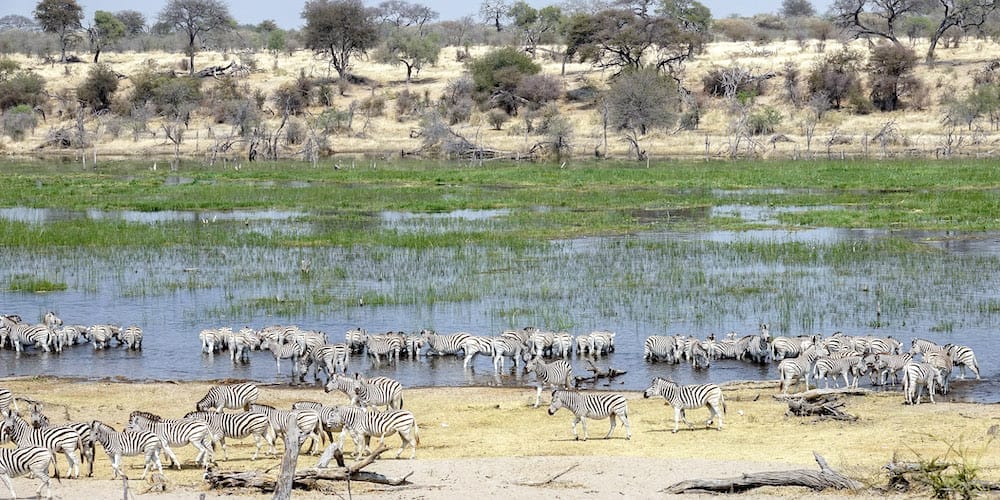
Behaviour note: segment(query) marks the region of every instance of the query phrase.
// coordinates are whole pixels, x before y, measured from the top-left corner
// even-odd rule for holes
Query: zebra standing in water
[[[789,388],[793,382],[804,382],[806,391],[809,387],[809,377],[813,368],[813,364],[820,355],[828,354],[825,350],[820,351],[818,346],[813,345],[794,358],[787,358],[783,359],[779,362],[778,369],[780,376],[780,388],[782,393],[787,393]]]
[[[54,334],[48,327],[43,324],[31,325],[24,323],[14,321],[10,316],[0,316],[0,329],[6,330],[8,338],[17,353],[21,353],[24,345],[33,346],[40,348],[45,352],[50,352],[50,348]]]
[[[673,382],[656,376],[652,381],[651,386],[644,391],[644,398],[659,396],[664,398],[674,409],[674,425],[673,433],[678,432],[679,420],[683,420],[690,428],[691,424],[686,420],[685,410],[707,406],[710,412],[710,417],[705,425],[711,426],[717,418],[717,427],[721,432],[723,425],[723,413],[727,410],[721,388],[715,384],[706,384],[681,386]]]
[[[906,404],[919,404],[922,394],[924,385],[928,388],[931,404],[935,403],[934,399],[935,385],[940,386],[944,384],[942,375],[939,369],[929,363],[920,363],[910,362],[904,368],[903,383],[902,385]]]
[[[293,367],[296,360],[305,353],[303,348],[300,344],[293,342],[283,344],[276,340],[272,339],[262,343],[263,347],[270,351],[275,361],[277,372],[280,376],[280,361],[283,359],[292,359]]]
[[[120,343],[126,346],[130,350],[142,350],[143,331],[138,325],[131,325],[122,331],[120,339]]]
[[[563,406],[574,413],[573,430],[574,438],[580,440],[576,428],[578,423],[582,423],[584,435],[583,440],[588,440],[588,433],[586,419],[599,419],[610,418],[610,429],[604,439],[609,438],[616,426],[616,416],[621,419],[626,431],[626,440],[630,439],[631,435],[630,424],[628,418],[628,408],[626,399],[621,394],[609,393],[586,394],[574,391],[553,390],[548,414],[553,415]]]
[[[196,405],[197,411],[214,411],[218,413],[222,413],[224,408],[249,410],[250,404],[256,402],[259,397],[259,391],[256,385],[249,383],[241,383],[243,384],[212,386],[206,394]]]
[[[134,432],[143,431],[151,432],[158,436],[162,442],[163,451],[171,461],[171,465],[181,470],[181,464],[170,446],[181,446],[189,444],[199,450],[194,461],[204,467],[208,467],[213,455],[211,448],[213,444],[213,438],[211,429],[206,422],[194,420],[172,421],[164,421],[158,416],[144,411],[133,411],[130,415],[129,422],[125,430]]]
[[[463,368],[468,369],[470,365],[474,362],[475,357],[480,354],[491,357],[493,356],[493,337],[483,336],[476,336],[470,335],[461,343],[461,348],[465,355],[463,363]]]
[[[511,357],[516,372],[523,360],[523,355],[527,347],[523,341],[515,335],[509,335],[505,333],[500,336],[492,339],[491,344],[493,355],[493,362],[495,374],[499,375],[504,369],[505,358]]]
[[[398,410],[403,408],[402,386],[397,380],[386,377],[365,378],[356,373],[352,399],[352,403],[361,407],[386,405],[386,409]]]
[[[444,355],[457,355],[459,351],[462,351],[464,342],[471,335],[464,332],[460,332],[449,335],[439,335],[429,330],[423,330],[419,333],[423,338],[428,348],[427,354]]]
[[[539,357],[535,356],[530,359],[526,366],[526,371],[530,372],[534,372],[537,384],[536,400],[534,404],[534,408],[538,408],[540,401],[540,397],[543,387],[551,387],[554,389],[561,385],[567,389],[572,389],[575,385],[572,375],[572,368],[569,362],[561,359],[548,363],[542,361]]]
[[[92,434],[95,441],[101,443],[110,459],[113,470],[113,475],[112,479],[116,479],[119,475],[125,476],[120,467],[121,459],[124,456],[144,455],[144,470],[139,479],[144,479],[151,468],[155,466],[158,472],[162,474],[162,466],[159,455],[162,450],[161,440],[154,433],[145,431],[116,431],[111,427],[95,419],[92,423]]]
[[[339,411],[335,413],[333,424],[342,426],[341,439],[342,444],[345,433],[350,432],[355,445],[355,456],[359,458],[368,451],[371,436],[379,436],[379,446],[384,445],[384,441],[387,436],[398,433],[402,441],[396,455],[397,459],[409,444],[412,448],[411,459],[415,457],[416,446],[419,442],[418,428],[412,413],[405,410],[393,410],[385,412],[375,411],[367,411],[361,408],[353,407],[340,407]]]
[[[106,348],[110,340],[119,336],[121,329],[119,326],[115,325],[100,324],[98,325],[93,325],[88,328],[88,334],[95,350],[101,350]]]
[[[374,366],[380,366],[383,355],[388,363],[398,362],[403,346],[403,340],[391,332],[384,335],[369,335],[365,343],[365,348],[368,356],[372,358]]]
[[[52,490],[48,471],[50,462],[55,470],[55,477],[59,477],[58,472],[53,455],[49,450],[41,447],[26,447],[14,449],[0,448],[0,478],[7,487],[12,499],[18,498],[11,482],[11,478],[27,474],[39,479],[41,483],[36,491],[36,496],[40,498],[43,487],[47,490],[46,498],[52,499]]]
[[[345,342],[353,353],[359,353],[363,351],[367,338],[367,330],[360,328],[357,329],[349,330],[345,333]]]
[[[17,447],[28,447],[35,446],[45,448],[54,454],[61,451],[66,457],[69,465],[68,474],[75,479],[79,477],[79,459],[77,453],[81,446],[81,437],[78,431],[69,426],[63,426],[34,429],[19,416],[15,413],[9,413],[5,417],[0,429],[0,437],[9,438]]]
[[[665,335],[652,335],[645,338],[643,359],[652,362],[663,360],[669,363],[679,363],[681,354],[676,337]]]
[[[227,446],[225,442],[225,438],[241,439],[251,435],[254,437],[256,449],[250,460],[256,459],[265,441],[269,446],[269,454],[273,456],[276,452],[274,445],[274,436],[275,432],[271,425],[267,416],[260,413],[245,412],[241,413],[219,413],[203,411],[198,411],[185,414],[184,419],[198,419],[208,423],[213,433],[213,440],[217,440],[221,444],[224,459],[228,460]]]
[[[814,377],[818,385],[818,380],[822,378],[825,382],[824,387],[829,388],[830,378],[834,380],[835,387],[839,385],[837,381],[837,376],[842,375],[845,381],[845,387],[850,388],[856,388],[860,379],[867,367],[863,361],[863,357],[859,355],[853,355],[839,358],[831,357],[821,357],[816,360],[814,368]],[[853,373],[855,377],[852,383],[850,377]]]

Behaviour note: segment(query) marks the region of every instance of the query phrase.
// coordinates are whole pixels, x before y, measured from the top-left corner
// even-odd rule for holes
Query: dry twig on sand
[[[679,482],[661,491],[671,494],[716,492],[733,493],[738,493],[765,486],[803,486],[818,491],[830,488],[839,489],[859,490],[864,486],[857,481],[849,478],[830,468],[823,457],[814,452],[814,458],[820,467],[820,471],[808,470],[797,470],[751,473],[735,478],[712,480],[714,479],[698,479]]]

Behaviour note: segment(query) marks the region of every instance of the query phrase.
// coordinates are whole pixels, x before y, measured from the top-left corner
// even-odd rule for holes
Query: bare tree
[[[186,50],[189,60],[189,67],[191,76],[195,74],[194,58],[196,51],[196,39],[206,36],[209,32],[227,30],[231,28],[232,18],[225,3],[219,0],[170,0],[158,16],[159,21],[187,35],[188,44]]]
[[[498,33],[503,30],[503,21],[510,15],[511,5],[508,0],[484,0],[480,7],[480,13],[481,17],[485,23],[493,25]]]
[[[651,129],[671,126],[676,120],[676,112],[680,97],[674,79],[663,76],[652,67],[624,73],[617,77],[607,92],[605,99],[608,106],[608,118],[611,126],[625,133],[623,138],[629,145],[630,153],[634,153],[637,159],[646,159],[646,152],[640,146],[640,139]]]
[[[941,20],[934,32],[930,36],[930,42],[926,57],[926,63],[934,60],[934,52],[939,41],[950,28],[958,28],[966,32],[983,27],[991,15],[1000,5],[997,0],[938,0],[943,10]]]
[[[836,0],[831,8],[835,23],[856,38],[867,37],[877,37],[886,39],[898,46],[903,46],[897,36],[897,29],[902,21],[911,13],[917,9],[917,0]]]
[[[330,57],[330,63],[342,79],[348,76],[351,58],[357,55],[363,55],[374,46],[377,40],[377,30],[373,17],[373,12],[365,7],[360,0],[313,0],[306,3],[301,16],[307,21],[303,31],[306,46],[319,53],[324,53]]]

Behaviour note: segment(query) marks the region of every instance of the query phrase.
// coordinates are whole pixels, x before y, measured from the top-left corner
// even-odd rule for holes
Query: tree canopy
[[[378,32],[374,20],[374,12],[364,6],[361,0],[309,0],[305,5],[302,15],[306,22],[303,32],[306,47],[329,56],[330,62],[341,78],[348,76],[350,69],[350,61],[352,57],[365,54],[374,47],[378,40]]]
[[[218,0],[170,0],[159,14],[158,18],[161,23],[171,26],[176,30],[186,35],[188,43],[186,53],[189,57],[189,68],[191,76],[195,73],[194,58],[196,51],[196,40],[213,31],[228,30],[232,25],[232,18],[225,3]]]
[[[61,62],[66,62],[66,51],[69,44],[76,37],[76,31],[82,28],[81,22],[83,17],[82,7],[74,0],[43,0],[38,3],[34,12],[34,16],[44,31],[54,33],[58,36],[61,50]]]

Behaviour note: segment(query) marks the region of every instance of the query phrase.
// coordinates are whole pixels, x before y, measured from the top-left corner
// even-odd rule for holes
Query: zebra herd
[[[778,362],[779,390],[786,394],[793,386],[809,388],[811,378],[816,382],[822,379],[825,387],[838,386],[842,377],[845,387],[856,388],[863,377],[867,376],[872,386],[901,384],[906,404],[918,404],[926,387],[931,403],[936,389],[947,394],[952,373],[956,367],[960,369],[960,378],[965,379],[967,370],[980,379],[980,369],[972,348],[957,344],[940,345],[930,340],[916,338],[911,340],[909,350],[904,353],[902,343],[893,337],[853,336],[838,332],[826,337],[819,335],[790,337],[770,335],[768,325],[760,324],[760,333],[738,337],[733,332],[721,340],[710,335],[705,341],[694,337],[677,335],[672,336],[660,335],[647,337],[644,344],[644,360],[675,363],[690,362],[694,367],[707,368],[713,360],[724,359],[743,360],[761,364]]]
[[[0,315],[0,349],[13,349],[19,354],[30,348],[44,352],[61,353],[66,348],[78,345],[91,344],[95,350],[100,350],[110,347],[110,341],[116,341],[117,346],[137,351],[142,349],[143,329],[135,324],[124,328],[113,324],[96,324],[89,326],[78,324],[64,325],[63,320],[51,311],[45,313],[41,323],[35,324],[24,322],[21,316],[14,314]]]

